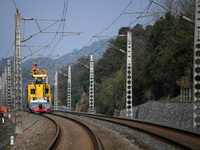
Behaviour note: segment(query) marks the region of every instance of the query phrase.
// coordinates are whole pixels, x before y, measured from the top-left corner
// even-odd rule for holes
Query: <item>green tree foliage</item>
[[[95,79],[97,83],[101,83],[102,81],[102,79],[112,77],[115,75],[116,71],[117,71],[121,68],[123,63],[125,62],[126,56],[126,55],[119,50],[110,46],[107,50],[103,55],[103,56],[95,65],[95,72],[98,72],[96,73],[95,74]],[[120,37],[115,40],[111,40],[110,43],[111,43],[116,47],[118,48],[126,51],[126,38],[122,37]]]
[[[89,70],[90,69],[86,70],[80,78],[80,82],[81,82],[83,89],[85,93],[88,93],[89,89]]]
[[[103,81],[101,84],[96,83],[96,92],[95,96],[96,104],[98,112],[103,114],[110,115],[114,115],[115,110],[121,110],[125,101],[125,86],[124,81],[125,83],[124,77],[125,73],[123,72],[123,68],[122,70],[118,71],[114,77],[105,79]]]
[[[144,75],[146,87],[146,98],[148,99],[152,98],[156,99],[160,99],[162,97],[173,97],[179,95],[180,87],[177,83],[180,78],[186,75],[186,70],[192,70],[192,66],[193,44],[193,24],[182,19],[176,18],[167,12],[165,18],[160,18],[155,24],[152,31],[150,38],[150,42],[152,45],[152,49],[149,49],[148,53],[149,53],[148,59],[145,62],[144,71]],[[191,77],[191,73],[189,76]]]

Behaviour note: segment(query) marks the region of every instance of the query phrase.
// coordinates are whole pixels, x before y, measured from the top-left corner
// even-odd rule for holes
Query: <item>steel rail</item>
[[[84,127],[91,136],[92,134],[93,139],[94,138],[96,145],[94,145],[95,148],[95,150],[102,150],[103,149],[100,141],[96,135],[88,126],[77,120],[73,119],[69,117],[64,116],[56,114],[50,114],[53,115],[58,116],[63,118],[68,119],[75,122],[80,125]],[[95,147],[96,146],[97,144],[97,147]]]
[[[53,140],[51,144],[48,146],[47,150],[51,150],[56,149],[54,148],[58,145],[57,144],[60,134],[60,128],[57,122],[54,120],[46,116],[42,115],[42,116],[47,118],[51,120],[56,124],[57,130],[56,135]]]
[[[80,116],[84,116],[92,118],[101,120],[110,122],[124,126],[141,131],[155,136],[163,139],[167,141],[180,146],[187,149],[200,149],[200,134],[195,133],[179,129],[162,125],[160,125],[143,121],[139,120],[128,119],[124,118],[114,117],[102,115],[96,114],[92,114],[76,112],[57,111],[56,111],[53,112],[59,112],[71,114]],[[168,137],[144,128],[141,128],[140,125],[136,126],[133,126],[137,123],[140,123],[141,125],[143,124],[149,126],[149,128],[154,126],[155,127],[159,128],[159,130],[170,130],[170,132],[173,132],[173,135],[172,137]],[[197,145],[189,145],[183,142],[184,141],[175,140],[174,141],[173,136],[175,136],[176,132],[178,134],[184,134],[192,138],[192,137],[199,141],[195,144]],[[126,122],[125,121],[130,123],[133,124],[133,125],[128,125],[128,123],[123,123]],[[119,120],[124,122],[118,122]],[[111,119],[113,120],[108,120]]]

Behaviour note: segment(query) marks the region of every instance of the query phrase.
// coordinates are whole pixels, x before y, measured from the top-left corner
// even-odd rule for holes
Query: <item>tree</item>
[[[189,75],[184,73],[186,69],[190,68],[192,71],[192,57],[193,49],[192,51],[193,39],[193,24],[184,20],[181,18],[177,18],[173,17],[170,13],[166,13],[165,18],[162,18],[155,23],[150,38],[150,43],[152,44],[152,48],[149,52],[149,56],[145,63],[144,72],[146,86],[147,86],[145,94],[146,98],[152,98],[159,99],[163,97],[170,97],[168,98],[174,97],[180,94],[180,85],[177,84],[178,80],[184,76],[188,76]],[[191,77],[191,73],[189,76]]]

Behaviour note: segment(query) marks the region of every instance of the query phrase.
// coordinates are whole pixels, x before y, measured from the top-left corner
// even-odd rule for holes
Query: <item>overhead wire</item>
[[[57,33],[60,29],[62,24],[62,22],[64,22],[63,25],[65,23],[66,19],[66,17],[68,6],[68,0],[66,0],[64,2],[64,6],[63,10],[62,19],[63,20],[59,25],[59,28],[58,26]],[[55,49],[63,37],[63,35],[61,35],[61,36],[57,43],[56,42],[56,46],[54,46],[54,47],[50,52],[50,53],[47,57],[41,64],[45,62],[49,57]],[[56,33],[54,37],[52,40],[48,45],[49,46],[52,44],[55,39],[57,35]],[[64,30],[64,25],[63,26],[63,32]],[[65,2],[67,1],[67,3]],[[44,55],[44,52],[43,53]]]
[[[63,31],[64,32],[66,17],[68,5],[68,0],[64,0],[64,6],[62,16],[61,22],[58,27],[57,31],[53,38],[50,42],[46,47],[50,47],[50,46],[55,40],[61,27],[61,26],[63,22],[62,33]],[[63,33],[62,34],[57,42],[50,52],[47,57],[41,64],[45,62],[51,55],[52,53],[60,42],[63,37]],[[42,52],[42,56],[45,52],[47,48],[43,49],[45,48],[40,48],[40,49],[35,51],[34,53],[38,52],[39,51],[44,49],[43,54]],[[33,55],[31,54],[27,55],[29,56],[24,57],[24,59],[27,58],[27,57]],[[37,33],[33,35],[35,35],[39,33],[41,33],[42,30],[39,28],[41,30]],[[58,22],[57,20],[54,24],[53,22],[53,25]],[[37,22],[36,20],[36,23],[38,26]],[[48,25],[47,29],[49,27]],[[52,26],[51,24],[50,26]]]
[[[62,20],[65,20],[63,24],[63,28],[62,32],[64,32],[65,24],[67,11],[68,5],[68,0],[67,1],[65,0],[64,5],[63,12],[63,16]]]
[[[140,13],[139,17],[138,17],[127,26],[129,27],[134,23],[143,15],[145,11],[149,9],[152,3],[151,3],[143,10],[144,11]]]
[[[100,32],[101,33],[96,34],[96,36],[103,33],[104,32],[110,28],[123,14],[128,7],[132,4],[133,0],[131,0],[125,8],[124,10],[123,8],[123,10],[118,17],[114,20],[112,24],[110,24],[107,28]],[[63,16],[67,17],[66,16],[66,13],[64,13],[64,9],[66,9],[65,12],[67,12],[66,2],[65,0],[63,12]],[[82,49],[88,45],[94,38],[93,36],[86,45],[81,48]],[[68,57],[65,57],[66,58],[60,61],[62,62]],[[124,51],[120,49],[120,51],[124,52]],[[68,5],[68,0],[67,2],[67,7]],[[44,60],[48,60],[46,59],[50,57],[48,57]],[[79,51],[75,52],[78,53],[78,52]],[[50,55],[52,53],[51,51]]]
[[[131,0],[129,3],[122,12],[121,14],[120,12],[120,14],[108,27],[102,31],[100,33],[96,34],[96,36],[101,34],[107,30],[120,18],[128,7],[130,6],[133,1],[134,0]]]
[[[114,24],[123,14],[128,7],[132,4],[133,0],[131,0],[128,4],[123,10],[117,18],[106,28],[102,31],[97,34],[91,38],[87,44],[80,49],[82,49],[86,47],[94,38],[95,37],[96,37],[104,42],[117,49],[124,53],[127,53],[125,51],[116,47],[112,44],[98,37],[98,35],[102,34],[104,32],[109,29],[113,24],[114,26]],[[61,62],[62,62],[65,60],[63,59]],[[93,53],[96,51],[95,49]],[[80,51],[75,52],[77,53]],[[66,56],[65,59],[67,58]],[[108,70],[107,68],[106,70]]]
[[[131,0],[128,4],[123,10],[117,18],[106,28],[102,31],[97,34],[90,39],[88,43],[87,41],[87,44],[80,49],[82,49],[88,45],[94,38],[96,36],[100,35],[101,34],[110,28],[123,14],[128,7],[132,4],[133,0]],[[113,45],[108,42],[104,40],[102,40],[110,45],[115,46]],[[123,52],[125,51],[120,49],[118,49]]]
[[[102,31],[95,35],[97,36],[101,34],[107,30],[121,17],[122,17],[123,14],[128,7],[132,4],[133,0],[131,0],[125,8],[115,20],[106,28]],[[148,8],[144,8],[146,9],[138,16],[140,17],[137,17],[137,19],[131,22],[128,26],[129,27],[141,17],[144,12],[148,9],[149,9],[150,5],[151,7],[151,2],[147,7]],[[94,38],[93,36],[86,45],[81,48],[82,49],[88,45]],[[65,58],[60,61],[61,64],[68,56],[68,54]],[[65,14],[63,10],[63,16],[67,15]],[[67,7],[65,6],[66,4],[65,2],[64,9]],[[112,44],[108,44],[111,45],[112,47]],[[75,52],[77,53],[80,51]],[[119,49],[120,51],[122,50],[120,49]],[[123,49],[122,52],[124,52]],[[107,43],[109,43],[108,41]],[[68,6],[68,3],[67,4]]]
[[[12,0],[13,3],[16,9],[17,11],[18,9],[18,8],[15,2],[13,1],[15,0]]]
[[[11,47],[8,51],[6,55],[1,59],[3,59],[10,53],[14,45],[15,41],[14,41]],[[18,9],[18,8],[15,2],[13,1],[15,0],[12,0],[13,3],[15,8],[16,8],[17,11]]]
[[[15,40],[7,53],[3,58],[4,58],[10,53],[14,46],[15,42]]]

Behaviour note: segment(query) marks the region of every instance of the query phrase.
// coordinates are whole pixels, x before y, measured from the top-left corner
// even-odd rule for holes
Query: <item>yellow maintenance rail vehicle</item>
[[[35,78],[35,83],[33,84],[29,84],[27,88],[28,92],[27,90],[28,97],[27,95],[27,105],[30,111],[33,112],[46,112],[50,110],[52,106],[51,99],[52,95],[50,93],[50,85],[45,83],[45,79],[47,76],[47,75],[45,67],[42,71],[38,71],[40,70],[35,67],[38,66],[34,63],[33,62],[33,67],[30,71],[30,76],[33,78]]]

